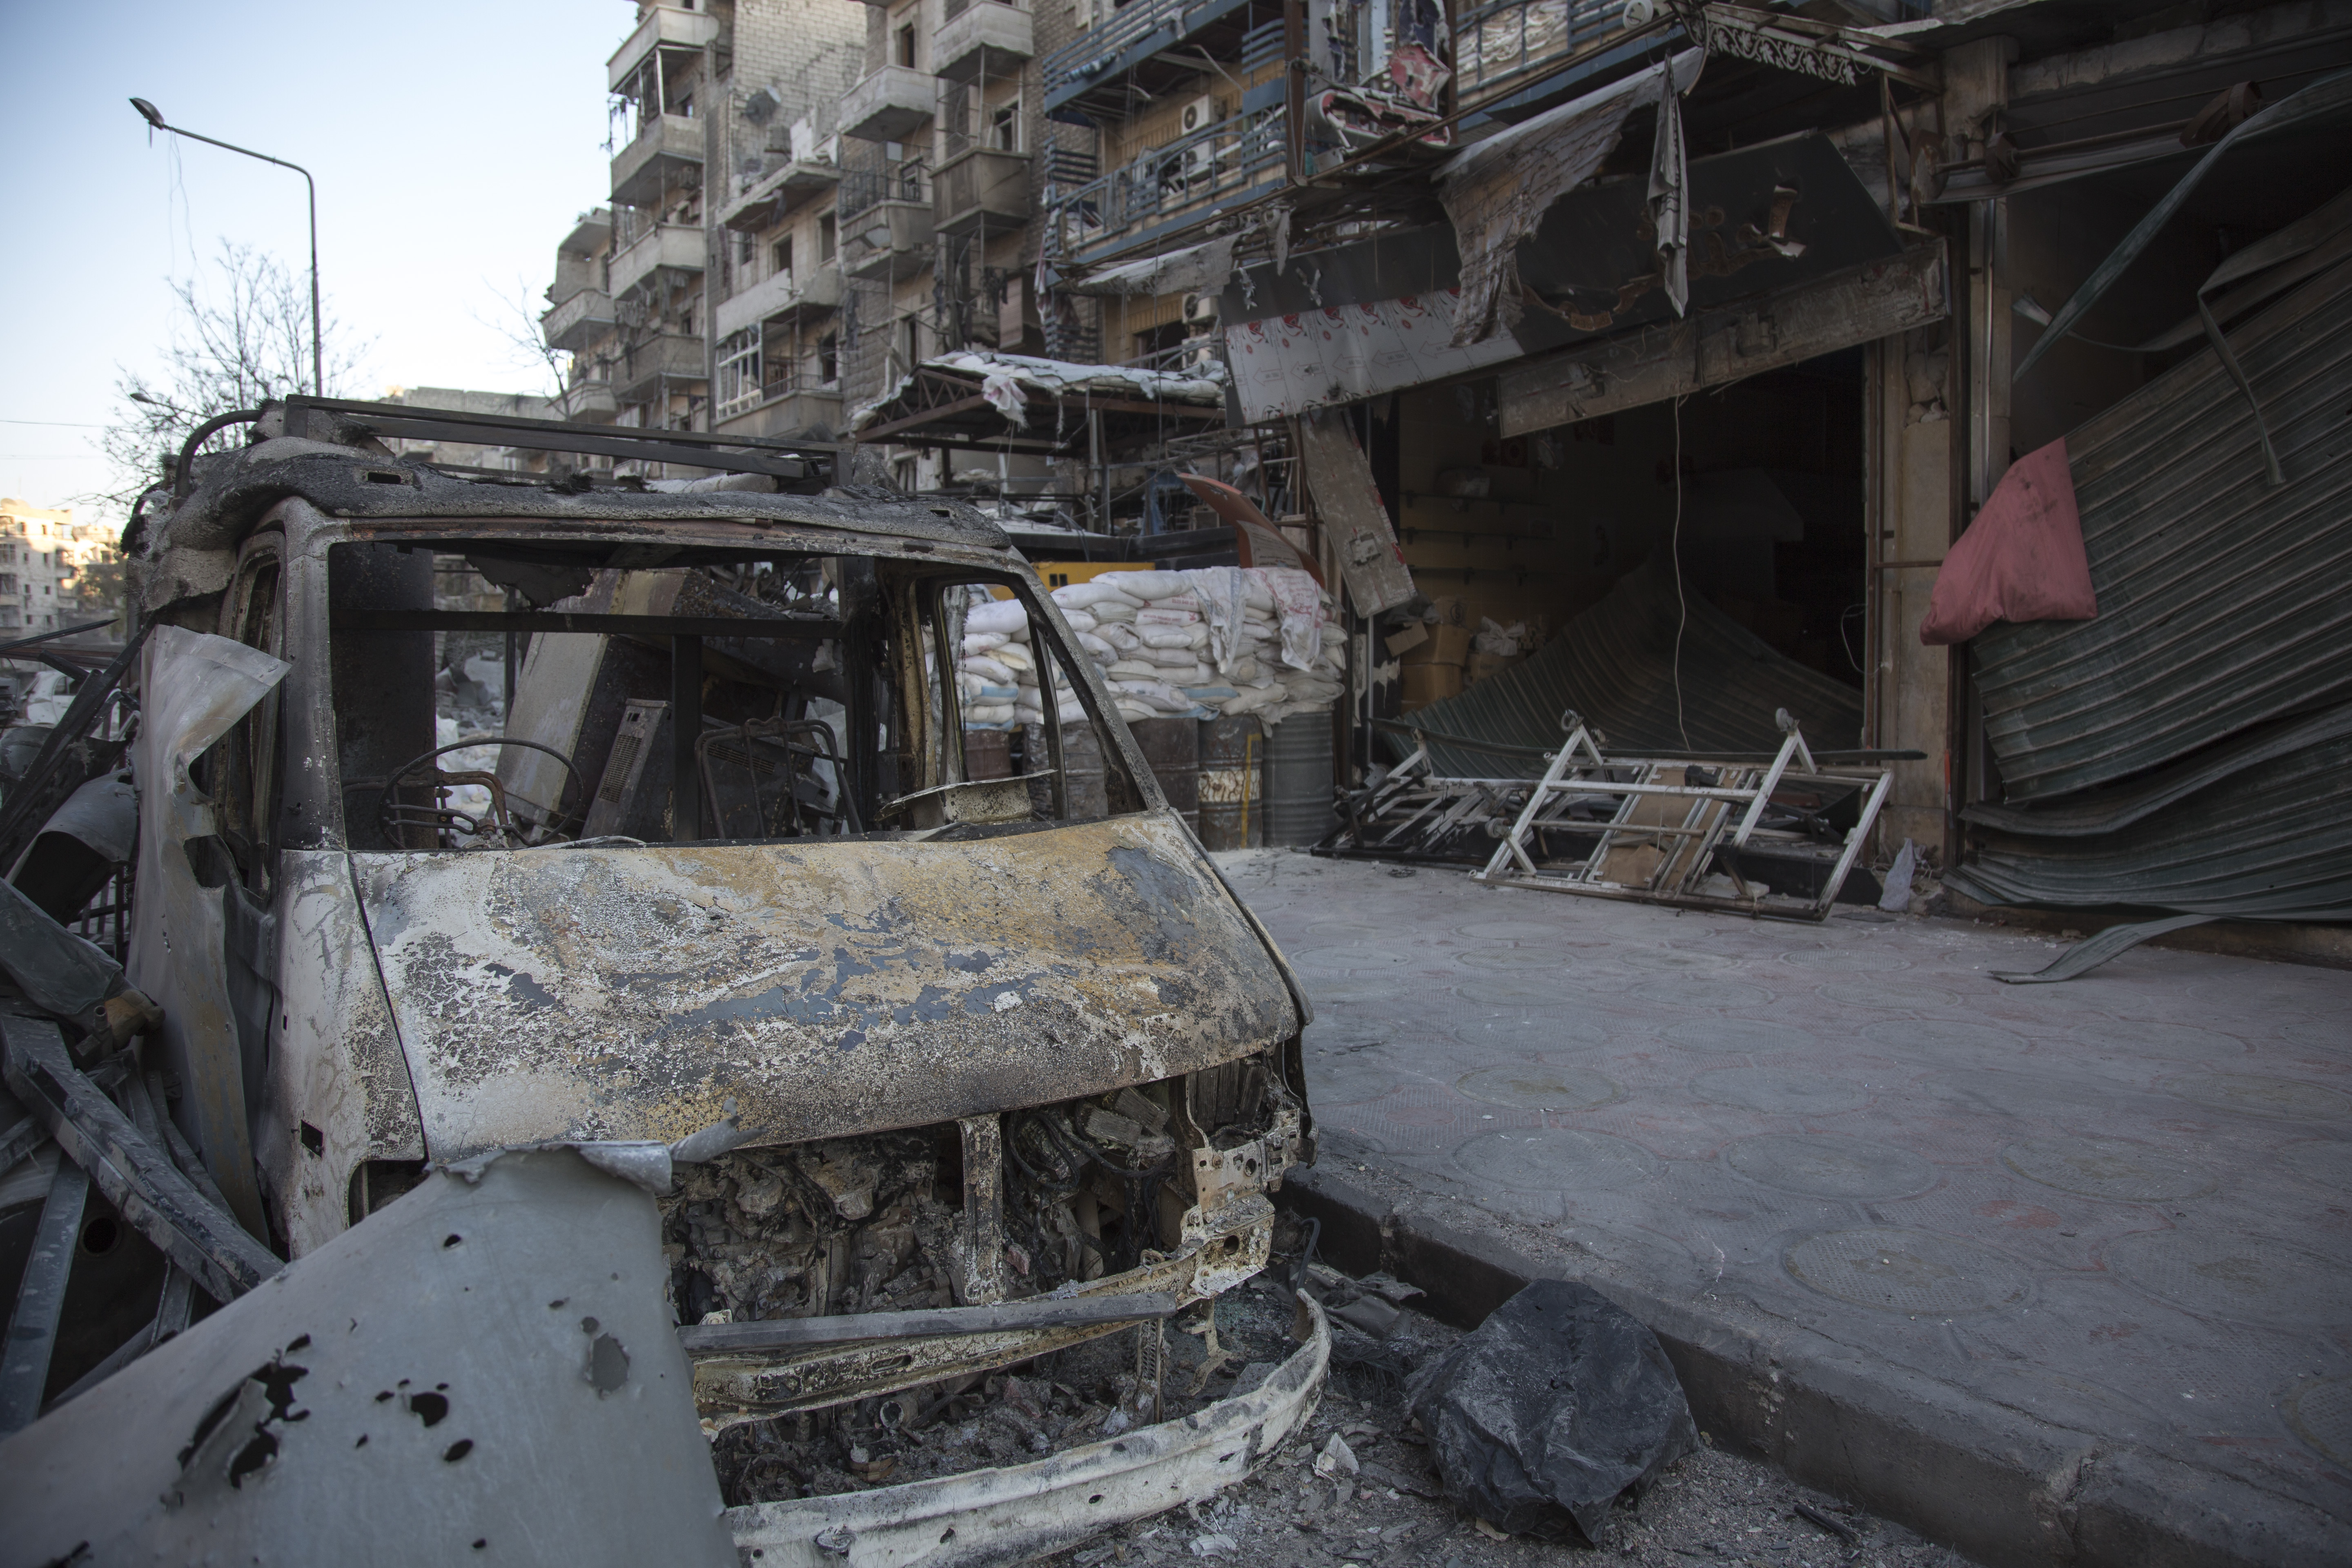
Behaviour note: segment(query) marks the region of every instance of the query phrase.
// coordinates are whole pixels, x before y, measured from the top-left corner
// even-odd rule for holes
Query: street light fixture
[[[320,295],[319,280],[315,182],[307,169],[287,161],[168,124],[160,110],[149,100],[135,97],[128,100],[151,128],[247,155],[301,174],[308,186],[310,252],[310,279],[314,395],[323,395],[323,369],[320,339]]]

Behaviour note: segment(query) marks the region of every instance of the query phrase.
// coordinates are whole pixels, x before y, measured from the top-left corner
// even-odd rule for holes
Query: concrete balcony
[[[842,395],[837,385],[832,388],[815,387],[801,389],[770,388],[761,404],[721,422],[719,433],[753,437],[788,438],[798,437],[827,442],[842,437]]]
[[[699,226],[684,225],[660,225],[650,228],[613,258],[610,272],[610,292],[616,298],[625,296],[663,268],[698,272],[707,267],[706,232]]]
[[[667,384],[704,382],[707,371],[704,339],[678,334],[662,334],[646,339],[624,351],[613,372],[613,384],[620,403],[646,402],[657,395]]]
[[[935,116],[938,79],[909,68],[892,65],[878,68],[856,83],[840,102],[839,122],[841,133],[867,141],[906,142]]]
[[[612,297],[600,289],[582,289],[564,298],[541,316],[543,337],[550,348],[574,353],[587,348],[613,329],[617,319]]]
[[[992,80],[1013,77],[1034,54],[1031,13],[998,0],[972,0],[960,12],[950,16],[934,34],[933,57],[940,78],[968,85],[985,79]]]
[[[936,232],[961,237],[986,228],[1005,233],[1026,223],[1029,216],[1029,154],[973,147],[949,160],[932,175]]]
[[[706,12],[665,5],[655,7],[608,59],[608,91],[619,92],[655,49],[664,46],[698,50],[719,38],[721,30],[717,16]]]
[[[754,232],[767,227],[805,202],[831,192],[841,182],[841,171],[832,163],[786,161],[741,188],[740,193],[720,210],[720,226],[731,229]]]
[[[863,281],[888,281],[915,277],[932,265],[935,223],[931,202],[890,197],[866,206],[852,225],[845,222],[841,237],[842,268],[847,275]]]
[[[843,293],[842,273],[837,263],[824,263],[813,268],[800,268],[789,273],[777,273],[730,296],[718,304],[714,317],[717,331],[722,339],[769,319],[801,311],[838,308]]]
[[[674,184],[698,182],[705,149],[705,126],[699,119],[664,114],[646,121],[641,134],[617,153],[611,164],[613,201],[628,205],[651,206],[658,205],[665,191]]]
[[[563,419],[589,424],[609,424],[617,416],[618,405],[613,385],[599,382],[580,382],[567,388],[560,399]]]

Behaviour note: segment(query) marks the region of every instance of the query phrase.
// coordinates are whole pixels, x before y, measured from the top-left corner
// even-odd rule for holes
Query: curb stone
[[[1589,1282],[1653,1329],[1675,1365],[1700,1426],[1714,1441],[1764,1459],[1800,1482],[1850,1500],[1996,1568],[2054,1563],[2083,1568],[2267,1568],[2352,1563],[2352,1524],[2232,1479],[2033,1418],[1791,1324],[1761,1333],[1616,1279],[1593,1278]],[[1276,1199],[1284,1209],[1322,1222],[1318,1255],[1350,1273],[1383,1268],[1427,1293],[1416,1305],[1442,1321],[1470,1329],[1532,1279],[1575,1277],[1528,1257],[1497,1237],[1465,1233],[1409,1201],[1392,1205],[1333,1175],[1293,1170]]]

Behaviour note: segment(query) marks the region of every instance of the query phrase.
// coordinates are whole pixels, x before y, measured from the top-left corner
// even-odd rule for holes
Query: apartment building
[[[43,632],[103,616],[120,610],[120,577],[112,537],[101,525],[74,523],[71,509],[42,509],[11,498],[0,500],[0,633],[26,634]]]
[[[846,0],[688,0],[678,5],[640,4],[635,26],[607,62],[614,145],[609,204],[587,210],[560,242],[541,330],[550,347],[570,357],[559,417],[630,426],[832,437],[839,424],[839,335],[830,320],[841,304],[828,208],[839,175],[835,110],[857,74],[863,26]]]

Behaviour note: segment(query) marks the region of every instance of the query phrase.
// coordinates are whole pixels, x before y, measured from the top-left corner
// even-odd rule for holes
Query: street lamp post
[[[322,352],[320,342],[320,297],[319,279],[315,182],[308,170],[289,162],[168,124],[160,110],[150,100],[133,97],[129,101],[152,128],[222,148],[299,173],[305,179],[309,193],[313,367],[313,395],[323,396]]]

